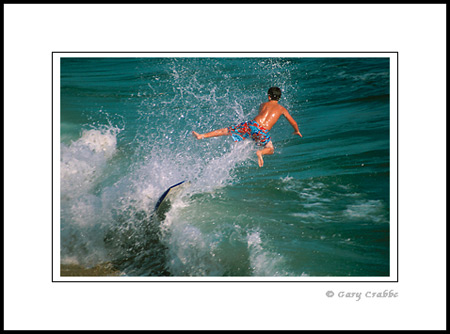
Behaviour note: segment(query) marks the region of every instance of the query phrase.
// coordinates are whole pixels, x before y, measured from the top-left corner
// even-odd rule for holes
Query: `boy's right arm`
[[[294,120],[287,110],[285,110],[284,115],[288,121],[294,129],[294,134],[299,136],[302,137],[302,135],[299,130],[297,122]]]

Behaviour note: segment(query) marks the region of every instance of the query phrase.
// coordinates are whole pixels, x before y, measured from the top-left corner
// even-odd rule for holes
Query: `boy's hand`
[[[300,131],[296,131],[295,130],[294,135],[300,135],[298,136],[302,137],[302,133],[301,135]]]

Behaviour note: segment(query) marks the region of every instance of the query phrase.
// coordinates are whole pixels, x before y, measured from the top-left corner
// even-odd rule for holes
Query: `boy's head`
[[[277,87],[271,87],[268,91],[268,96],[269,96],[271,100],[275,100],[278,101],[280,99],[281,95],[281,89]]]

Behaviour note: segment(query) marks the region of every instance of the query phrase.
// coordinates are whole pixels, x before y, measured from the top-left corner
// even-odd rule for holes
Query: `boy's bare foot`
[[[258,161],[259,167],[263,167],[264,162],[263,160],[261,151],[257,151],[256,153],[258,157]]]
[[[197,138],[195,139],[201,140],[199,139],[204,139],[204,136],[195,132],[196,131],[192,131],[193,136]]]

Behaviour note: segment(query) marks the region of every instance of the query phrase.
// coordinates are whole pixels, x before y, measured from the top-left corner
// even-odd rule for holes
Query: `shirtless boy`
[[[271,87],[268,92],[268,102],[261,104],[259,113],[253,120],[241,123],[241,124],[217,130],[203,134],[199,134],[193,130],[192,134],[198,139],[202,139],[227,135],[231,135],[234,141],[241,141],[251,136],[251,138],[260,146],[264,147],[256,152],[259,166],[262,167],[264,163],[263,159],[263,155],[270,155],[274,153],[274,149],[269,132],[281,115],[284,115],[294,129],[294,134],[302,137],[296,122],[285,108],[278,104],[278,101],[281,96],[281,90],[277,87]]]

